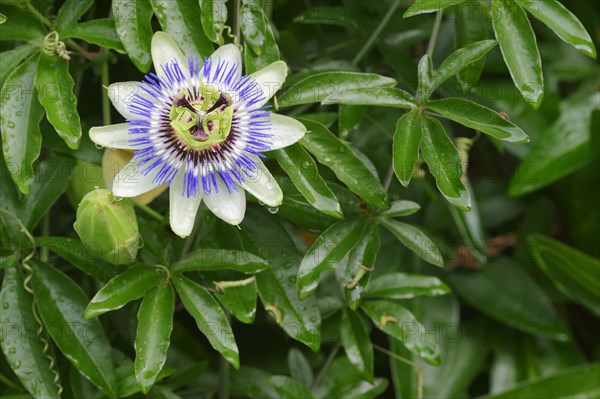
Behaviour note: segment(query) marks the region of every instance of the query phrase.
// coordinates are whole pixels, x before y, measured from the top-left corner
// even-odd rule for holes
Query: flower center
[[[227,93],[222,92],[202,83],[198,88],[199,93],[198,98],[190,98],[188,91],[182,90],[174,97],[170,113],[171,126],[179,138],[192,148],[201,149],[212,147],[226,140],[231,130],[234,109],[231,98]]]

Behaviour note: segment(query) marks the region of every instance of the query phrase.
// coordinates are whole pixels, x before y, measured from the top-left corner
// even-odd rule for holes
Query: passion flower
[[[170,37],[162,32],[157,32],[152,39],[152,57],[156,73],[149,73],[142,82],[123,82],[109,86],[109,96],[116,109],[127,119],[127,123],[94,128],[90,129],[90,137],[96,144],[107,147],[134,150],[134,157],[116,176],[112,187],[113,195],[123,197],[134,197],[167,183],[170,188],[170,223],[173,231],[183,238],[191,233],[198,208],[202,200],[215,215],[230,224],[237,225],[243,220],[246,206],[244,189],[272,208],[280,205],[283,197],[281,190],[261,160],[264,152],[286,147],[298,141],[305,133],[305,127],[293,118],[272,113],[267,103],[287,77],[287,66],[283,61],[278,61],[250,75],[243,75],[240,50],[233,44],[221,46],[209,57],[203,61],[196,57],[186,58]]]

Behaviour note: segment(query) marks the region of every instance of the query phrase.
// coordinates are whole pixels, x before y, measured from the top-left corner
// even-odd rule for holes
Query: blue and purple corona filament
[[[263,92],[254,79],[244,76],[236,79],[236,70],[240,65],[233,65],[225,61],[207,59],[201,69],[197,59],[189,59],[189,76],[185,75],[178,63],[174,61],[162,67],[167,78],[163,79],[152,73],[145,77],[145,83],[140,86],[146,94],[157,101],[150,101],[142,95],[136,93],[129,107],[130,111],[141,118],[129,121],[130,142],[138,148],[133,155],[143,174],[147,174],[155,168],[160,168],[154,179],[160,184],[170,183],[181,167],[185,167],[184,187],[181,195],[194,196],[198,194],[198,185],[201,184],[204,193],[209,194],[214,190],[218,191],[216,175],[220,176],[228,191],[238,190],[238,184],[252,178],[257,166],[248,154],[264,157],[261,153],[271,149],[271,128],[269,106],[256,107],[258,103],[265,100]],[[218,90],[221,98],[225,97],[232,102],[218,105],[222,107],[233,106],[231,129],[225,141],[204,147],[195,148],[191,147],[179,137],[171,125],[171,110],[178,105],[174,101],[179,93],[183,92],[188,96],[184,100],[187,104],[202,103],[206,100],[201,93],[201,84]]]
[[[238,225],[244,217],[246,204],[244,191],[248,191],[268,206],[278,206],[282,200],[281,190],[261,160],[264,152],[286,147],[298,141],[305,133],[304,126],[292,118],[270,112],[269,100],[285,79],[288,67],[282,61],[278,61],[250,75],[243,75],[240,50],[232,44],[220,47],[202,63],[198,57],[185,57],[169,36],[162,32],[157,32],[152,39],[152,56],[156,73],[146,75],[143,82],[127,82],[114,84],[109,87],[109,96],[116,109],[127,119],[128,123],[92,128],[89,137],[98,145],[133,151],[133,158],[116,176],[112,185],[113,195],[125,197],[135,197],[162,185],[170,185],[170,221],[173,231],[183,237],[189,235],[192,230],[196,213],[201,201],[218,217],[231,224]]]

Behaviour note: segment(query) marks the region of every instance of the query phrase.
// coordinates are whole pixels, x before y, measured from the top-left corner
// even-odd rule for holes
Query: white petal
[[[279,186],[269,171],[257,156],[250,156],[259,167],[259,169],[254,177],[247,180],[241,184],[244,189],[261,201],[269,206],[276,207],[282,204],[283,194]]]
[[[269,150],[273,150],[283,148],[293,144],[300,140],[306,132],[305,126],[294,118],[282,115],[272,113],[269,117],[271,122],[271,127],[273,136],[271,138],[272,144]]]
[[[171,229],[179,236],[183,238],[189,236],[193,229],[197,212],[202,199],[202,195],[199,191],[196,196],[188,197],[183,192],[183,181],[185,173],[185,168],[181,168],[171,184],[169,193],[170,199],[170,221]]]
[[[218,193],[214,189],[209,193],[205,193],[203,197],[206,205],[213,214],[231,225],[238,225],[243,219],[245,214],[246,204],[245,192],[239,186],[237,191],[229,192],[224,184],[219,177],[217,177],[218,187],[219,185]]]
[[[154,33],[151,44],[151,50],[153,63],[156,74],[162,79],[167,78],[161,66],[170,63],[175,59],[184,73],[188,70],[188,61],[172,38],[167,34],[161,31]]]
[[[142,172],[144,168],[140,168],[135,161],[129,161],[115,177],[112,188],[113,193],[115,196],[126,197],[134,197],[147,192],[159,186],[160,184],[152,181],[160,169],[160,167],[155,167],[151,172],[146,175]]]
[[[89,132],[90,139],[96,144],[109,148],[128,149],[135,149],[139,147],[129,143],[130,136],[128,132],[129,126],[126,122],[121,124],[117,124],[99,127],[92,127]]]
[[[264,95],[264,100],[256,104],[255,107],[261,107],[281,88],[286,78],[288,72],[288,68],[286,63],[282,61],[276,61],[271,64],[250,75],[258,84],[262,90]]]
[[[242,68],[241,54],[238,47],[232,44],[225,44],[227,45],[220,46],[210,57],[212,63],[213,69],[218,59],[228,62],[231,67],[233,63],[234,64],[239,65],[238,66],[234,80],[241,78]]]
[[[129,106],[133,100],[135,95],[138,94],[146,96],[139,82],[131,81],[123,82],[112,84],[108,87],[108,95],[113,105],[122,116],[129,120],[141,118],[138,115],[134,114],[129,110]]]

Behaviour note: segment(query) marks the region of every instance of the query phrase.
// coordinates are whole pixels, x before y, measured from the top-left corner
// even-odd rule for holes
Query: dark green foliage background
[[[597,0],[553,1],[501,0],[419,1],[169,0],[102,1],[0,0],[0,13],[8,19],[0,25],[3,155],[0,163],[1,315],[0,398],[42,397],[89,398],[113,397],[218,398],[525,398],[600,397],[600,240],[599,73],[595,54],[600,26]],[[284,203],[277,209],[268,209],[249,196],[246,216],[238,230],[201,209],[196,233],[186,240],[175,237],[168,225],[168,194],[163,194],[145,208],[135,207],[143,241],[135,264],[115,266],[90,254],[73,229],[78,200],[98,182],[83,172],[81,161],[101,165],[102,152],[89,140],[88,127],[123,121],[108,105],[103,84],[141,79],[151,68],[149,48],[153,31],[170,32],[185,52],[205,56],[240,33],[246,71],[250,73],[282,58],[291,71],[274,104],[280,113],[296,117],[309,131],[299,144],[267,154],[267,164],[284,191]],[[70,51],[70,62],[40,52],[49,29],[42,20],[50,22]],[[58,84],[58,103],[33,89],[37,69],[37,82]],[[242,281],[243,286],[216,290],[213,282]],[[23,82],[26,96],[15,101],[14,84]],[[226,6],[227,14],[208,12]]]

